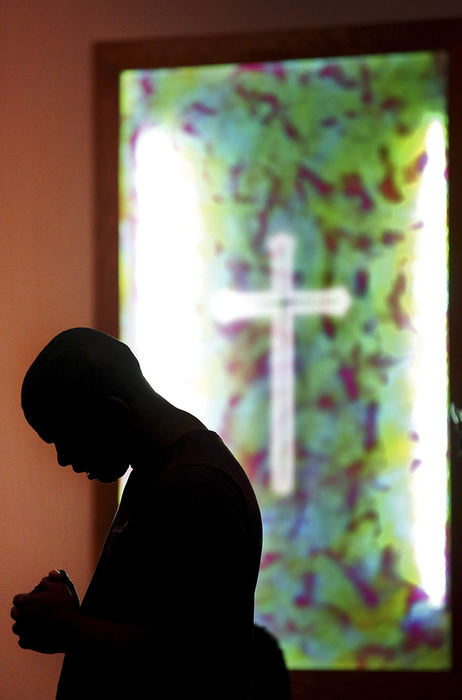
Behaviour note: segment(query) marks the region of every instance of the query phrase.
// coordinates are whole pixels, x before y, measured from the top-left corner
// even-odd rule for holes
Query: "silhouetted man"
[[[14,597],[12,615],[21,647],[47,653],[66,652],[57,695],[60,700],[71,698],[204,698],[246,698],[253,633],[254,594],[261,551],[261,519],[255,496],[245,473],[216,433],[210,432],[196,417],[171,405],[150,387],[129,347],[110,336],[91,329],[77,328],[60,333],[42,350],[26,374],[22,389],[22,404],[26,419],[44,441],[55,444],[58,463],[104,482],[113,482],[124,474],[130,464],[133,468],[94,574],[81,605],[72,584],[64,571],[52,570],[31,593]]]

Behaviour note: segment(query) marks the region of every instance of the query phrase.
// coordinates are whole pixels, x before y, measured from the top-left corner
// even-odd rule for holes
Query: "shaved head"
[[[109,335],[90,328],[73,328],[62,332],[53,338],[38,355],[25,375],[21,393],[21,403],[26,419],[35,428],[59,415],[69,404],[75,405],[113,396],[128,399],[137,386],[144,380],[137,360],[127,345]]]

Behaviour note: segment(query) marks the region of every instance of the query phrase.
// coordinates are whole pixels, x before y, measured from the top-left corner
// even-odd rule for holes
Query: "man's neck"
[[[135,430],[134,445],[135,458],[132,465],[133,469],[146,461],[151,462],[154,453],[163,451],[187,434],[199,430],[207,430],[206,426],[197,418],[191,414],[170,404],[167,400],[154,392],[141,400],[135,408],[134,423]]]

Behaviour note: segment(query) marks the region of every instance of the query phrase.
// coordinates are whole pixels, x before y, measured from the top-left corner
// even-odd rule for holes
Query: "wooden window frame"
[[[158,38],[133,41],[97,43],[93,48],[94,192],[95,327],[115,336],[119,335],[118,270],[119,240],[118,176],[119,110],[119,75],[123,70],[225,63],[266,61],[416,51],[446,51],[449,57],[448,108],[449,112],[449,209],[448,213],[450,246],[449,271],[449,368],[451,401],[462,407],[462,369],[458,358],[462,358],[462,315],[457,309],[457,300],[462,298],[462,197],[458,194],[456,183],[462,183],[462,19],[441,20],[357,27],[313,29],[244,34]],[[462,595],[458,599],[457,592],[462,592],[462,569],[460,540],[462,536],[462,473],[457,435],[451,429],[451,547],[452,671],[291,671],[294,700],[311,697],[352,699],[372,697],[376,700],[395,698],[453,698],[461,690],[462,644]],[[94,550],[96,558],[117,505],[117,486],[94,484]]]

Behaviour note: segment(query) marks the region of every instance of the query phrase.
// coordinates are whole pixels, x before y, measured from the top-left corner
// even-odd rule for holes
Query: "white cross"
[[[270,257],[271,285],[269,290],[245,292],[225,289],[217,292],[211,303],[212,318],[222,325],[241,320],[267,318],[272,320],[271,340],[270,377],[271,417],[270,460],[271,488],[277,495],[284,496],[290,494],[295,487],[294,388],[295,365],[294,356],[294,316],[319,314],[338,316],[345,314],[351,304],[351,298],[345,287],[333,287],[328,289],[296,290],[293,285],[294,256],[296,243],[294,237],[283,232],[270,236],[268,244]]]

